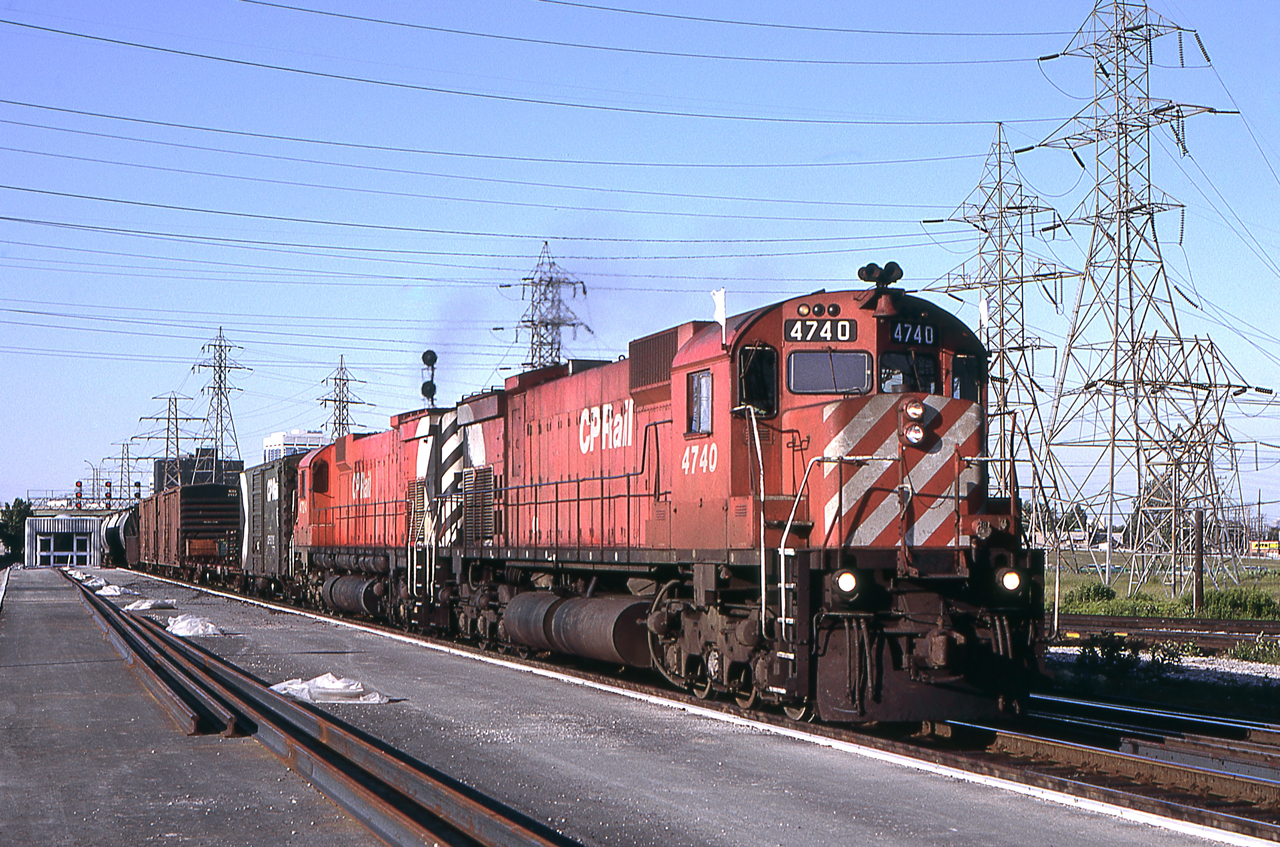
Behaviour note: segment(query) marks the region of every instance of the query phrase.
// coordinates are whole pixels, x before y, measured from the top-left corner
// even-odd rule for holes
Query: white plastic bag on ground
[[[138,593],[131,590],[117,585],[109,584],[95,592],[96,595],[109,597],[114,596],[135,595]]]
[[[95,577],[86,580],[82,583],[85,587],[94,589],[103,587],[107,585],[106,581],[100,577]]]
[[[169,609],[176,609],[176,600],[148,599],[139,599],[125,606],[124,609],[130,611],[156,610]]]
[[[184,637],[195,636],[216,636],[224,634],[213,622],[206,618],[189,614],[185,614],[169,618],[166,631],[172,634]]]
[[[382,694],[366,687],[359,681],[348,678],[338,678],[329,672],[310,680],[291,679],[270,687],[272,690],[307,702],[318,703],[349,703],[382,704],[389,702],[389,698]]]

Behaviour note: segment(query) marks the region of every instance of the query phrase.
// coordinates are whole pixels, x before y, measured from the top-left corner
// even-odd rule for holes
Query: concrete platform
[[[122,571],[105,571],[105,578],[151,597],[177,599],[178,611],[210,617],[227,635],[196,640],[269,683],[328,672],[357,679],[397,700],[379,706],[340,705],[323,708],[588,845],[843,845],[1017,847],[1030,843],[1069,847],[1124,847],[1208,844],[1198,837],[870,758],[616,694],[369,633],[201,593]]]
[[[276,845],[364,847],[381,843],[250,738],[185,737],[110,646],[60,574],[47,570],[15,570],[11,575],[0,612],[0,844],[82,847],[158,844],[207,845]]]

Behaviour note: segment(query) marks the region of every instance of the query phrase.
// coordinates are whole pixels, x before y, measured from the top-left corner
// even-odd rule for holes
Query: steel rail
[[[1061,614],[1059,618],[1057,643],[1069,645],[1078,642],[1091,635],[1111,634],[1153,641],[1172,641],[1191,642],[1210,649],[1228,649],[1241,641],[1258,640],[1274,643],[1280,642],[1280,621],[1254,621],[1222,619],[1110,616],[1073,614]]]
[[[1122,777],[1139,783],[1150,784],[1191,794],[1247,803],[1265,809],[1280,809],[1280,782],[1204,767],[1183,764],[1013,731],[999,727],[958,722],[948,722],[952,726],[993,733],[996,739],[990,749],[1016,756],[1047,759],[1061,765],[1069,765]]]
[[[234,713],[232,727],[240,727],[389,845],[445,844],[496,847],[573,847],[574,842],[529,817],[459,783],[407,755],[348,728],[323,713],[281,696],[215,655],[170,634],[149,617],[128,615],[77,584],[82,601],[118,649],[132,657],[131,667],[144,667],[155,677],[146,687],[196,721],[200,718],[187,697],[216,716],[220,708]],[[147,664],[153,654],[163,657],[161,674]]]
[[[64,577],[78,588],[77,597],[106,638],[121,656],[129,668],[158,703],[170,716],[181,731],[188,736],[199,733],[199,717],[191,706],[187,704],[167,682],[160,678],[158,671],[144,661],[107,617],[108,613],[100,608],[101,601],[95,602],[88,589],[73,580],[60,570]]]

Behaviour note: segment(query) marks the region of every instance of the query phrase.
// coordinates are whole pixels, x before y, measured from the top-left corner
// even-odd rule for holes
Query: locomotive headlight
[[[911,423],[903,428],[903,436],[908,443],[915,445],[919,444],[923,441],[925,434],[923,428],[917,423]]]
[[[1022,577],[1016,570],[1010,569],[1003,569],[997,575],[997,580],[1000,586],[1005,590],[1012,593],[1018,591],[1022,584]]]
[[[837,574],[834,581],[836,588],[841,592],[847,595],[853,594],[856,590],[858,586],[858,581],[854,572],[845,570]]]
[[[810,308],[808,304],[800,304],[797,308],[797,314],[801,317],[807,317],[810,313]]]
[[[925,405],[920,400],[912,400],[903,407],[903,412],[906,417],[911,420],[918,421],[923,418],[925,410]]]

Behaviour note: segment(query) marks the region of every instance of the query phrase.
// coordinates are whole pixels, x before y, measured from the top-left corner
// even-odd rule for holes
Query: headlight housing
[[[853,571],[845,570],[836,574],[833,580],[834,585],[838,591],[845,595],[852,595],[857,591],[858,585],[858,580],[856,575]]]
[[[919,400],[912,400],[904,405],[903,410],[904,416],[911,420],[918,421],[923,418],[925,411],[925,406],[923,402]]]
[[[1014,593],[1021,589],[1023,585],[1023,579],[1021,574],[1017,571],[1011,568],[1005,568],[997,572],[996,577],[998,585],[1007,592]]]
[[[918,445],[924,440],[925,434],[923,427],[919,424],[913,422],[905,426],[902,431],[903,436],[906,441],[913,445]]]

